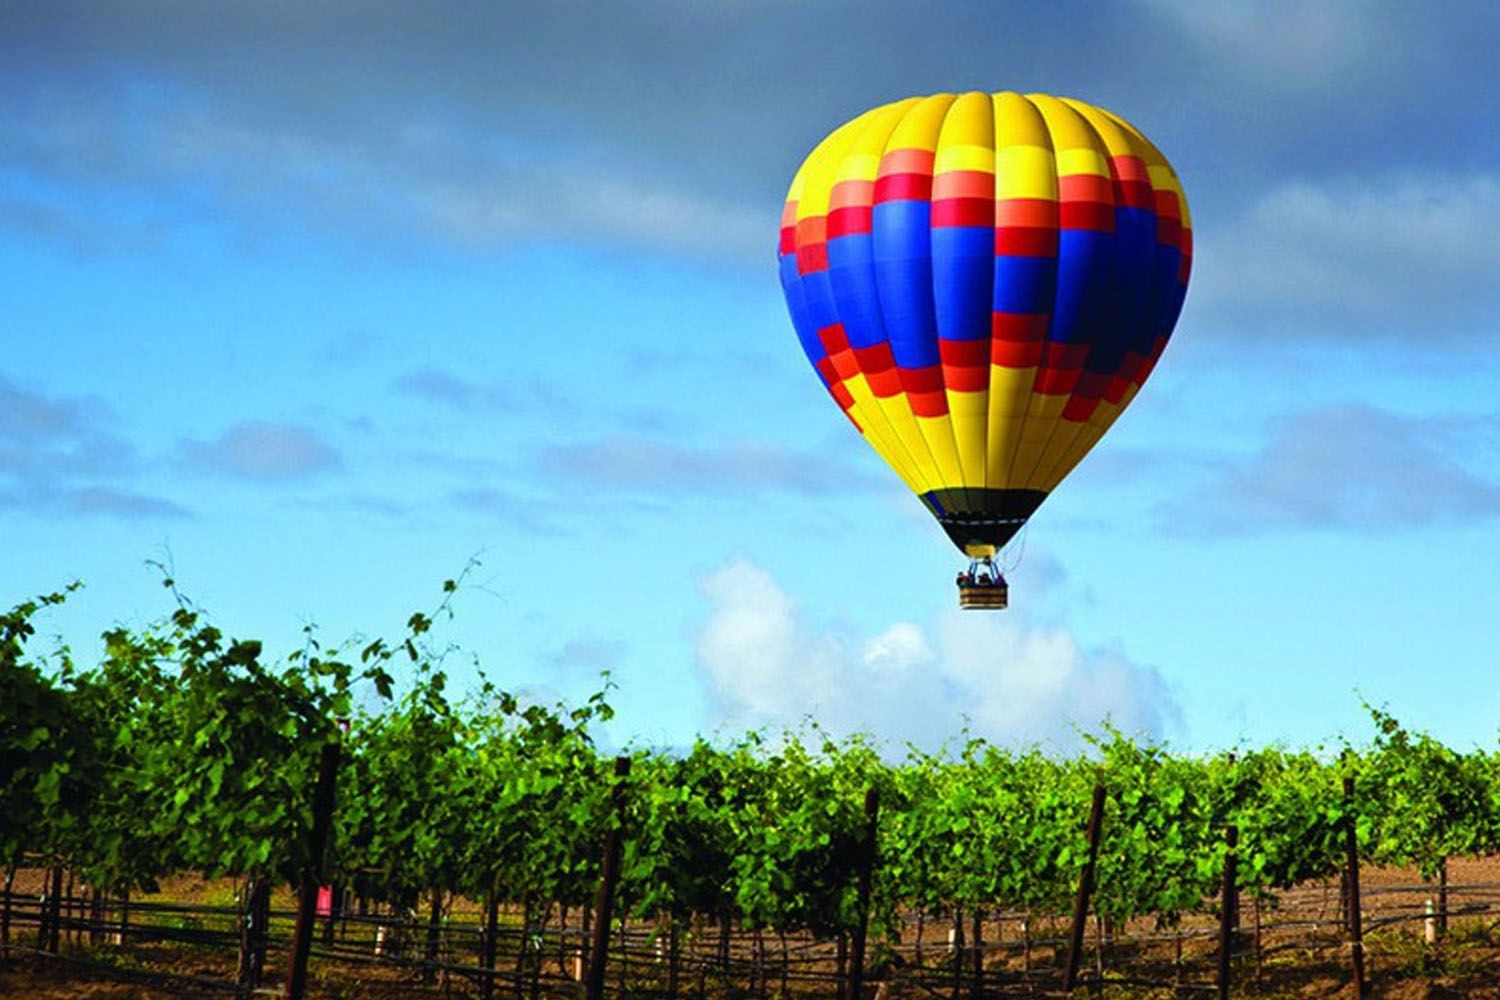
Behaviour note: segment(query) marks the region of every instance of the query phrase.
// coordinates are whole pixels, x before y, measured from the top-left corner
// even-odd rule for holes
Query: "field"
[[[3,988],[23,996],[81,988],[255,994],[287,979],[289,996],[477,995],[574,996],[588,970],[591,996],[1054,996],[1071,980],[1086,991],[1323,996],[1349,990],[1357,952],[1380,995],[1483,994],[1495,976],[1500,843],[1500,754],[1455,750],[1373,709],[1371,741],[1334,750],[1266,747],[1192,756],[1106,728],[1074,756],[967,741],[945,753],[894,755],[860,738],[835,739],[818,729],[697,742],[687,749],[602,752],[592,731],[612,714],[604,690],[580,705],[539,705],[491,686],[456,699],[423,642],[432,617],[413,614],[407,636],[345,653],[311,644],[281,664],[265,662],[259,642],[229,639],[187,605],[157,627],[111,633],[100,664],[47,669],[22,657],[30,617],[56,594],[0,618],[4,724],[0,729],[0,850],[8,886],[0,935],[12,945]],[[1363,891],[1346,917],[1341,882]],[[337,919],[317,914],[320,884]]]

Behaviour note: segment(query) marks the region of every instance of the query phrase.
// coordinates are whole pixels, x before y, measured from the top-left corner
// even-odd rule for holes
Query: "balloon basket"
[[[1008,607],[1008,586],[1002,582],[998,584],[959,585],[959,606],[963,609],[983,609],[1000,610]]]
[[[995,565],[992,555],[980,549],[981,554],[975,554],[966,572],[959,572],[956,581],[959,593],[959,606],[963,609],[982,609],[999,610],[1008,607],[1008,585],[1000,568]]]

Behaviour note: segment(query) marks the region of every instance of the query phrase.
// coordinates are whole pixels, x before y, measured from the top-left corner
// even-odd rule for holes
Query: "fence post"
[[[1448,930],[1448,912],[1449,908],[1448,891],[1448,863],[1446,855],[1442,860],[1438,874],[1437,933],[1439,938],[1445,936]]]
[[[317,899],[332,822],[335,799],[336,777],[340,759],[340,744],[336,741],[325,743],[322,749],[313,800],[313,822],[308,841],[309,853],[301,873],[298,908],[288,971],[285,983],[285,996],[290,1000],[302,1000],[305,992],[307,965],[317,914]]]
[[[1073,915],[1069,949],[1063,984],[1064,993],[1071,993],[1075,986],[1083,946],[1090,901],[1093,892],[1102,818],[1106,791],[1101,779],[1094,786],[1087,831],[1088,851],[1084,868],[1080,875]]]
[[[94,886],[90,898],[89,921],[89,942],[92,947],[96,947],[101,944],[103,937],[104,902],[102,890],[98,886]]]
[[[1232,925],[1232,929],[1238,934],[1241,930],[1241,901],[1239,889],[1237,884],[1232,894],[1230,902]],[[1237,764],[1237,753],[1231,751],[1227,756],[1227,761],[1231,768],[1235,768]]]
[[[16,864],[11,864],[6,867],[3,903],[0,903],[0,962],[8,961],[9,955],[10,931],[12,904],[12,892],[16,870]]]
[[[972,1000],[982,1000],[983,993],[984,957],[984,945],[983,932],[984,910],[976,905],[970,916],[970,944],[972,951],[972,969],[971,996]]]
[[[1231,961],[1235,936],[1237,887],[1236,883],[1238,830],[1236,826],[1230,825],[1225,828],[1226,852],[1223,873],[1220,922],[1218,966],[1217,997],[1221,1000],[1228,1000],[1231,976]]]
[[[877,789],[873,787],[867,790],[864,806],[866,823],[857,876],[857,900],[858,922],[852,944],[845,995],[847,1000],[859,1000],[863,984],[865,950],[868,927],[873,870],[876,858],[879,797]]]
[[[441,944],[441,928],[444,894],[442,888],[431,888],[430,893],[428,923],[424,949],[423,982],[428,983],[435,982]]]
[[[326,917],[323,929],[323,944],[328,947],[332,947],[335,942],[336,924],[346,904],[344,887],[340,884],[334,884],[331,888],[329,899],[329,911]]]
[[[499,895],[496,880],[492,879],[486,897],[485,924],[482,942],[481,966],[485,971],[481,988],[481,1000],[492,1000],[494,992],[498,926]]]
[[[631,760],[627,757],[617,757],[614,764],[615,782],[610,796],[614,822],[606,834],[600,885],[596,900],[589,965],[585,990],[586,1000],[603,1000],[614,892],[618,878],[622,847],[621,836],[624,821],[626,781],[631,769]]]
[[[1362,934],[1357,834],[1354,810],[1354,777],[1346,776],[1343,780],[1343,787],[1346,827],[1347,880],[1348,886],[1349,932],[1353,978],[1356,998],[1363,998],[1368,990],[1365,975]]]
[[[47,922],[45,926],[46,942],[46,950],[55,956],[60,953],[62,922],[63,869],[61,865],[54,865],[51,870],[49,895],[47,909]]]

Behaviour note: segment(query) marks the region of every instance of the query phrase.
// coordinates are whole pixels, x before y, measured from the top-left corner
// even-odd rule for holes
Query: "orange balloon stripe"
[[[782,255],[794,253],[796,248],[796,219],[797,203],[793,201],[787,201],[783,212],[778,251]]]
[[[934,168],[935,156],[933,150],[916,148],[898,148],[884,152],[878,170],[878,177],[882,178],[890,174],[911,174],[931,176]]]
[[[973,170],[954,170],[933,175],[932,198],[935,203],[943,199],[978,199],[993,203],[995,199],[995,182],[993,173]]]

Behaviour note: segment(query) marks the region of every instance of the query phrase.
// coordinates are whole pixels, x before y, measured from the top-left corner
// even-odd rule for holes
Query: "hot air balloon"
[[[780,274],[791,317],[802,347],[829,393],[860,433],[912,490],[971,562],[959,576],[960,606],[1004,608],[1009,591],[994,558],[1130,403],[1158,361],[1182,307],[1192,255],[1187,200],[1174,171],[1156,147],[1124,119],[1081,101],[1038,94],[973,93],[913,97],[872,109],[836,129],[811,152],[791,182],[780,233]]]

